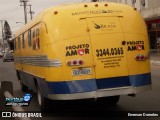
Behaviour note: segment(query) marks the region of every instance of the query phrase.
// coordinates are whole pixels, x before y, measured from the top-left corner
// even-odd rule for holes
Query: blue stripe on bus
[[[78,80],[74,81],[58,82],[48,82],[49,92],[49,94],[71,94],[75,93],[88,92],[95,91],[100,89],[115,88],[117,87],[132,86],[136,87],[140,86],[149,85],[151,84],[151,75],[152,74],[148,73],[147,74],[133,75],[121,77],[109,78],[100,79],[96,79]]]
[[[111,78],[100,79],[96,80],[98,90],[99,89],[113,88],[117,87],[132,86],[136,87],[146,85],[150,85],[151,83],[151,74],[149,73],[145,74],[135,75],[133,75],[121,77],[117,77]]]
[[[149,74],[134,75],[129,76],[130,80],[132,86],[136,87],[146,85],[150,85],[151,83],[151,73],[147,73]]]
[[[98,90],[99,89],[114,88],[118,87],[131,86],[130,81],[128,76],[123,76],[125,77],[115,77],[111,78],[99,79],[96,80]]]
[[[48,85],[49,89],[51,93],[49,94],[68,94],[85,92],[96,91],[97,89],[96,84],[94,79],[88,79],[90,80],[86,79],[88,80],[78,80],[74,81],[58,82],[49,82]]]

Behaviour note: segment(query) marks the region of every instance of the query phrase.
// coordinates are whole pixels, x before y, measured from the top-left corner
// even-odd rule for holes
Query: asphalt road
[[[114,115],[111,117],[115,117],[115,115],[124,114],[126,114],[126,117],[123,118],[124,120],[129,118],[133,120],[135,119],[140,120],[140,119],[145,120],[160,120],[160,117],[153,118],[155,117],[142,117],[138,118],[132,117],[127,117],[126,113],[130,111],[144,111],[141,113],[148,111],[156,112],[159,111],[159,116],[160,116],[160,66],[155,65],[151,65],[152,77],[152,91],[149,91],[137,94],[136,97],[122,96],[121,97],[117,105],[115,106],[111,106],[97,105],[90,101],[79,101],[75,102],[59,103],[55,103],[59,105],[58,106],[57,112],[53,112],[50,114],[46,114],[49,116],[53,116],[51,117],[46,117],[35,119],[37,118],[31,118],[31,120],[53,120],[51,119],[57,120],[61,119],[62,120],[71,119],[75,120],[80,119],[86,119],[91,118],[93,119],[108,118],[108,117],[107,113],[112,114]],[[0,59],[0,82],[5,81],[12,81],[14,90],[14,97],[21,97],[25,94],[20,90],[20,85],[17,79],[13,62],[2,62],[2,59]],[[22,108],[26,111],[32,111],[37,112],[35,111],[40,111],[37,103],[36,96],[37,95],[33,94],[33,98],[29,106],[28,107],[24,107]],[[6,111],[13,111],[13,109],[9,107],[5,107],[5,112]],[[3,111],[4,109],[0,108],[0,111]],[[51,107],[54,107],[54,104],[52,104]],[[5,100],[0,100],[0,101],[4,101]],[[1,120],[5,120],[4,118]],[[116,118],[119,119],[119,117]],[[5,119],[8,120],[10,119]]]

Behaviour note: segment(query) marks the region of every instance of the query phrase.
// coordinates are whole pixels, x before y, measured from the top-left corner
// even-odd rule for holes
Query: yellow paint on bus
[[[20,80],[23,87],[29,88],[35,91],[37,86],[40,88],[42,98],[48,98],[50,99],[65,100],[95,98],[111,96],[115,97],[121,95],[135,94],[140,91],[146,90],[151,88],[150,66],[149,59],[149,48],[148,37],[145,23],[138,11],[131,7],[123,4],[111,3],[96,3],[98,6],[93,3],[82,3],[78,4],[71,4],[53,7],[48,9],[41,13],[30,22],[18,31],[15,35],[14,43],[15,47],[14,55],[15,57],[15,64],[19,80]]]

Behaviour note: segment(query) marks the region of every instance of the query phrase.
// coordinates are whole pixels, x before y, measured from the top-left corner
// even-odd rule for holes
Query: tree
[[[11,38],[12,36],[12,32],[9,25],[7,21],[5,21],[4,26],[4,38],[7,39]]]

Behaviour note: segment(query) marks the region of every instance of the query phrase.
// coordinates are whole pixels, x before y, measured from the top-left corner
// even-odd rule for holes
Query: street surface
[[[98,119],[102,117],[107,118],[106,112],[111,112],[113,113],[117,111],[117,112],[130,111],[159,111],[159,117],[160,115],[160,65],[151,64],[152,77],[152,91],[148,91],[143,93],[139,93],[136,97],[122,96],[121,97],[117,105],[113,107],[114,106],[111,106],[95,105],[94,102],[86,101],[68,102],[61,105],[58,104],[58,108],[59,108],[57,112],[52,112],[52,114],[48,114],[48,115],[52,115],[52,117],[41,118],[31,118],[31,120],[53,120],[51,119],[57,120],[61,119],[62,120],[71,119],[75,120],[80,119],[85,119],[81,117],[89,118],[87,117],[93,117],[93,119]],[[5,81],[12,81],[14,90],[14,97],[21,97],[25,94],[20,90],[20,85],[17,79],[15,70],[13,62],[3,62],[1,58],[0,59],[0,82]],[[36,97],[33,93],[33,98],[29,106],[28,107],[24,107],[22,108],[26,111],[33,111],[35,112],[40,111],[38,105],[36,98]],[[160,120],[160,117],[156,118],[151,117],[149,118],[143,117],[140,119],[147,120]],[[7,107],[8,112],[9,111],[13,111],[13,109],[9,107]],[[134,119],[139,120],[139,117],[138,119],[131,117],[132,120]],[[130,118],[126,116],[126,120]],[[4,111],[1,108],[0,111]],[[0,101],[4,101],[2,100],[0,100]],[[54,105],[51,106],[54,107]],[[8,120],[10,119],[5,119]]]

